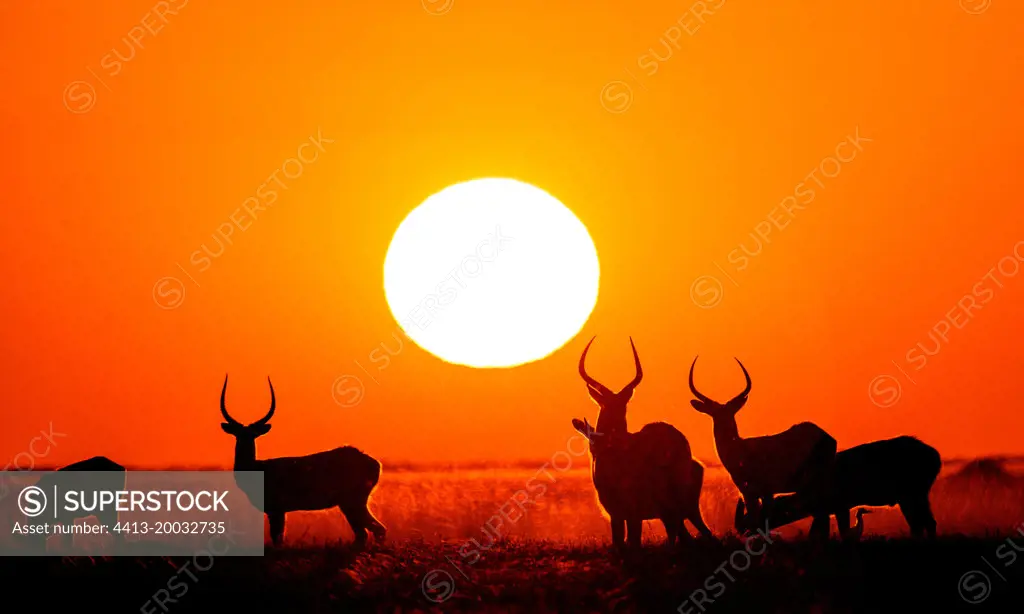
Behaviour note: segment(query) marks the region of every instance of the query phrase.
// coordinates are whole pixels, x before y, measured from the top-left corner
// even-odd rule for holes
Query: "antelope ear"
[[[735,413],[736,412],[743,408],[749,398],[745,394],[744,396],[738,397],[731,400],[727,405],[728,408]]]
[[[589,394],[592,399],[598,406],[603,407],[606,403],[607,400],[600,390],[597,389],[592,386],[588,385],[587,389]]]
[[[589,440],[590,439],[589,430],[586,424],[581,420],[577,419],[573,419],[572,424],[575,429],[582,434]]]
[[[711,411],[710,413],[708,406],[704,401],[697,399],[692,399],[690,402],[692,407],[698,412],[710,415]]]
[[[240,434],[239,426],[232,423],[227,422],[223,422],[221,425],[223,431],[229,434],[234,436]]]
[[[258,437],[264,435],[271,430],[271,424],[263,424],[255,426],[248,427],[253,431],[253,436]]]

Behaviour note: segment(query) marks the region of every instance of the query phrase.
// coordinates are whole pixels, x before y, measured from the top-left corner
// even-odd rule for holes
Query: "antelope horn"
[[[643,377],[643,373],[640,360],[631,336],[630,338],[630,342],[635,364],[635,377],[628,385],[623,388],[622,392],[630,391],[636,387],[641,381]]]
[[[602,395],[612,395],[613,393],[606,387],[595,379],[591,377],[586,373],[585,366],[585,359],[591,345],[596,337],[595,335],[588,343],[581,356],[579,363],[579,373],[583,380],[592,388],[596,390]]]
[[[270,420],[274,413],[276,405],[276,401],[273,387],[270,379],[268,376],[268,383],[270,387],[271,398],[271,402],[269,411],[264,417],[257,421],[250,426],[262,425],[266,424]]]
[[[694,369],[698,356],[694,360],[691,366],[689,373],[689,387],[693,395],[698,399],[706,403],[714,403],[714,401],[709,398],[698,391],[695,386],[693,381]]]
[[[230,416],[226,408],[225,398],[226,396],[226,389],[228,381],[228,375],[226,374],[220,399],[220,410],[225,420],[229,423],[237,425],[241,425],[242,424]]]
[[[740,394],[733,398],[734,401],[739,399],[748,395],[752,387],[752,383],[749,374],[737,357],[736,360],[743,372],[745,377],[746,383],[745,389]]]

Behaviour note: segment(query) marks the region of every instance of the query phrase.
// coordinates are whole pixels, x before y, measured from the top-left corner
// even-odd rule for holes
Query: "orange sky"
[[[273,431],[259,442],[260,456],[300,454],[349,443],[385,459],[447,460],[545,458],[566,447],[571,418],[597,415],[574,368],[586,339],[597,333],[589,364],[592,374],[616,389],[633,376],[627,334],[635,339],[647,374],[631,403],[630,426],[666,419],[688,435],[697,456],[714,461],[710,419],[691,410],[685,374],[696,353],[701,390],[724,400],[743,385],[734,355],[750,369],[754,388],[738,422],[743,435],[770,434],[806,418],[829,430],[843,447],[899,434],[917,434],[948,456],[1022,451],[1020,316],[1024,227],[1019,146],[1024,142],[1021,3],[1004,0],[777,2],[634,2],[367,2],[214,3],[101,1],[15,3],[0,22],[5,193],[0,254],[4,277],[0,400],[7,416],[0,440],[4,460],[23,452],[42,429],[65,434],[40,462],[66,463],[95,453],[143,465],[230,462],[232,442],[220,429],[217,399],[225,371],[232,374],[228,408],[242,421],[258,418],[267,407],[266,375],[273,377],[279,403]],[[382,290],[382,264],[391,235],[405,215],[428,195],[452,183],[480,176],[513,176],[546,189],[570,207],[588,227],[599,251],[603,276],[597,307],[579,337],[545,360],[511,370],[475,370],[446,364],[408,343],[371,382],[356,367],[395,330]],[[277,171],[277,201],[249,218],[242,213],[223,253],[207,260],[191,256],[204,245],[218,253],[213,236],[249,198],[267,200]],[[338,407],[331,386],[345,374],[363,377],[366,397],[354,407]],[[936,354],[928,332],[946,317],[945,338]],[[297,151],[312,163],[279,170]],[[859,149],[842,142],[860,133]]]

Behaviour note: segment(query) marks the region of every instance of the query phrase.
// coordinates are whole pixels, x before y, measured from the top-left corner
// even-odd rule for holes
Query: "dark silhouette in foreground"
[[[865,444],[839,452],[835,457],[833,491],[829,506],[835,516],[840,535],[846,539],[850,530],[850,509],[859,506],[898,506],[907,522],[913,536],[936,537],[936,524],[929,500],[929,493],[941,469],[942,463],[938,451],[914,437],[904,436]],[[803,496],[795,494],[774,499],[767,510],[768,526],[773,529],[812,515]],[[750,531],[759,527],[744,512],[744,504],[742,500],[737,503],[735,523],[738,531]]]
[[[801,499],[816,519],[811,531],[812,536],[827,537],[829,530],[827,506],[837,445],[836,440],[825,431],[811,422],[800,423],[780,433],[767,436],[744,438],[739,435],[735,415],[745,404],[752,386],[751,378],[742,363],[736,359],[747,381],[744,390],[728,402],[719,403],[700,393],[694,385],[693,374],[697,358],[695,357],[689,373],[689,387],[696,399],[690,402],[694,409],[712,417],[715,446],[722,464],[732,478],[748,506],[755,525],[762,525],[760,506],[770,506],[775,495],[789,493],[802,493]]]
[[[222,423],[222,430],[235,437],[234,471],[264,471],[264,497],[262,510],[268,518],[272,542],[277,547],[283,542],[286,512],[321,510],[338,507],[345,516],[354,532],[357,543],[364,544],[371,532],[378,541],[386,537],[386,528],[367,508],[368,499],[379,481],[381,470],[380,462],[353,447],[346,446],[305,456],[256,460],[255,440],[269,431],[276,404],[273,387],[270,379],[271,403],[268,413],[261,419],[245,426],[229,415],[225,402],[227,379],[226,375],[220,399],[220,410],[226,422]],[[236,475],[236,481],[252,502],[251,485]]]
[[[932,507],[944,531],[933,540],[868,536],[858,543],[825,542],[820,548],[804,540],[720,536],[720,541],[696,540],[682,554],[667,548],[648,548],[638,557],[608,556],[606,522],[598,513],[590,476],[558,474],[526,518],[518,523],[523,535],[493,541],[475,564],[465,564],[465,539],[503,506],[535,473],[540,462],[508,475],[502,464],[490,471],[469,473],[437,469],[380,483],[387,505],[388,543],[361,551],[336,541],[318,518],[289,519],[289,530],[314,526],[309,535],[319,543],[297,544],[289,540],[283,548],[269,548],[264,557],[226,556],[211,562],[191,549],[174,556],[60,557],[0,557],[0,575],[22,594],[46,595],[45,610],[160,613],[291,612],[475,612],[582,612],[781,613],[1019,612],[1024,593],[1024,558],[1019,555],[1024,533],[1024,492],[1017,483],[1002,486],[979,480],[968,491],[950,487],[953,476],[940,475],[932,489]],[[707,466],[703,493],[704,517],[711,526],[732,526],[735,496],[730,479]],[[987,571],[992,584],[984,585],[974,573],[975,569]],[[982,560],[982,556],[1006,577],[1005,583]],[[442,541],[422,537],[447,534],[456,538]],[[176,602],[153,600],[171,594]],[[404,525],[397,536],[390,525]],[[548,519],[564,522],[554,529]],[[432,493],[444,501],[428,501]]]
[[[57,473],[72,472],[104,472],[103,478],[99,479],[94,475],[87,481],[65,475],[48,474],[41,477],[34,485],[48,494],[54,492],[54,486],[60,484],[61,490],[98,491],[121,491],[125,489],[126,477],[126,468],[104,456],[98,456],[73,463],[57,469]],[[93,511],[69,512],[60,505],[56,517],[48,513],[27,520],[28,525],[39,525],[57,520],[65,524],[95,516],[99,523],[107,526],[116,546],[123,545],[123,535],[119,532],[111,530],[118,524],[118,512],[115,505]],[[70,535],[58,534],[51,537],[43,534],[32,534],[24,537],[38,541],[46,542],[48,537],[58,542],[58,547],[63,547]]]
[[[624,564],[602,548],[569,542],[513,541],[498,543],[463,578],[448,560],[460,561],[461,542],[442,544],[400,540],[363,554],[347,547],[272,548],[265,557],[222,557],[206,571],[196,571],[192,555],[175,557],[31,558],[0,557],[0,570],[8,585],[31,594],[46,595],[46,611],[141,612],[147,614],[265,612],[380,612],[509,613],[593,612],[611,614],[649,612],[697,614],[774,612],[796,614],[958,612],[1019,612],[1024,590],[1018,565],[1002,571],[1011,581],[1005,584],[991,573],[992,590],[969,583],[962,599],[957,589],[964,573],[981,565],[980,555],[1001,566],[992,554],[1006,539],[940,537],[929,541],[870,538],[847,546],[829,542],[819,554],[805,541],[753,541],[750,549],[763,555],[729,557],[748,548],[745,541],[726,536],[721,545],[700,540],[687,549],[685,563],[676,552],[654,548]],[[424,572],[445,569],[452,577],[439,576],[455,593],[424,593]],[[165,611],[152,602],[155,591],[177,589]],[[981,605],[964,602],[989,595]]]
[[[648,424],[636,433],[628,433],[626,421],[626,406],[643,375],[640,360],[631,339],[636,374],[632,382],[616,393],[588,375],[585,369],[585,359],[593,337],[580,356],[579,373],[588,386],[588,392],[600,408],[596,429],[586,420],[573,419],[572,425],[588,439],[593,460],[592,475],[600,504],[610,517],[613,546],[620,546],[625,536],[630,546],[640,546],[643,520],[660,519],[665,526],[669,545],[692,538],[683,521],[689,520],[703,536],[713,539],[713,535],[702,519],[699,504],[704,472],[703,466],[692,458],[690,446],[685,436],[671,425],[661,422]]]

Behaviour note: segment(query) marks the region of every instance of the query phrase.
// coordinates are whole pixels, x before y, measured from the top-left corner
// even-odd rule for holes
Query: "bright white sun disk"
[[[389,308],[408,336],[419,346],[448,362],[476,367],[507,367],[542,359],[572,339],[583,326],[597,303],[599,268],[595,246],[583,223],[564,205],[542,189],[511,179],[487,178],[455,184],[429,197],[403,220],[392,239],[384,263],[384,287]]]

